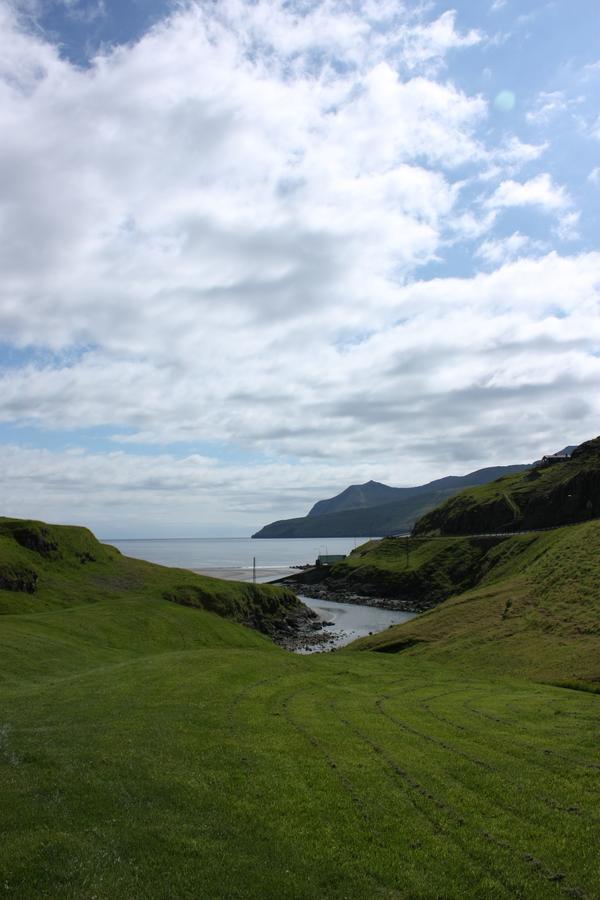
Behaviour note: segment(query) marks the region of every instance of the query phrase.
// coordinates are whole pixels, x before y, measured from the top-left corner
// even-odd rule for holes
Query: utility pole
[[[256,557],[253,557],[253,584],[257,583],[256,582]]]

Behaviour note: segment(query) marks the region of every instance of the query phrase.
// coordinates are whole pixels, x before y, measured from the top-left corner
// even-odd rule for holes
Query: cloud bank
[[[562,245],[575,234],[579,213],[568,189],[542,168],[545,146],[505,135],[499,145],[488,135],[489,101],[449,78],[448,61],[483,42],[481,30],[462,27],[452,10],[432,18],[412,4],[330,1],[301,3],[223,1],[185,4],[132,44],[107,49],[82,69],[68,62],[56,46],[28,29],[9,4],[0,2],[0,179],[4,189],[0,206],[0,331],[20,360],[0,368],[0,422],[15,429],[0,450],[9,512],[83,519],[108,527],[125,507],[130,530],[167,508],[175,526],[199,534],[204,523],[249,529],[276,515],[300,514],[318,497],[370,476],[402,485],[491,463],[526,461],[554,443],[595,434],[598,411],[600,254],[590,247],[573,254]],[[549,218],[553,230],[544,241],[515,230],[495,232],[496,222],[517,207],[532,207]],[[86,445],[67,450],[69,431],[108,429],[114,452]],[[472,272],[458,276],[443,267],[457,247],[472,260]],[[36,430],[35,446],[14,438],[20,428]],[[43,447],[45,434],[64,435],[64,447]]]

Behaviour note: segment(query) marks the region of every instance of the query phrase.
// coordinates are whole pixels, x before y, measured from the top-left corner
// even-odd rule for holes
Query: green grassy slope
[[[88,638],[103,605],[86,605],[80,627],[72,626],[73,608],[40,614],[40,628],[26,615],[35,644],[22,643],[20,658],[0,658],[0,668],[11,670],[1,694],[0,737],[1,818],[0,881],[6,897],[97,898],[370,898],[374,897],[523,898],[595,897],[600,885],[596,847],[600,709],[594,695],[466,674],[450,666],[380,654],[331,654],[302,658],[268,646],[265,639],[248,631],[256,646],[227,646],[226,636],[245,629],[206,613],[172,605],[147,642],[139,635],[134,653],[127,644],[139,625],[142,602],[119,608],[123,632],[99,630],[95,643]],[[54,617],[54,634],[47,650],[43,642],[49,619]],[[54,636],[66,628],[70,642],[58,650]],[[214,619],[214,637],[192,622]],[[7,616],[1,625],[15,636],[16,617]],[[163,615],[158,605],[150,605],[147,616]]]
[[[388,538],[368,542],[355,549],[345,560],[332,566],[325,577],[324,583],[333,590],[406,600],[417,606],[430,606],[438,604],[449,596],[476,584],[487,569],[488,552],[504,539],[503,538],[470,538],[420,539]]]
[[[481,671],[516,674],[541,679],[587,682],[600,685],[600,522],[594,521],[584,525],[567,527],[544,533],[513,536],[498,542],[479,562],[480,576],[475,587],[464,593],[459,592],[440,607],[406,624],[353,644],[358,649],[399,650],[413,642],[422,642],[408,652],[416,654],[424,653],[428,659],[452,660]],[[454,543],[456,553],[465,552],[472,539],[430,540],[431,552],[439,545]],[[402,566],[401,547],[397,547],[396,560]]]
[[[101,544],[88,529],[69,526],[48,525],[41,522],[0,518],[0,614],[16,614],[33,613],[86,603],[118,601],[125,596],[129,599],[160,600],[205,609],[270,633],[298,606],[292,592],[280,588],[228,582],[125,557],[115,548]]]
[[[594,694],[516,680],[509,674],[515,659],[496,650],[495,676],[486,675],[466,643],[438,652],[433,642],[417,655],[342,652],[302,658],[276,648],[266,637],[212,613],[166,601],[145,568],[126,568],[130,589],[113,581],[114,596],[101,599],[76,588],[61,606],[58,586],[44,609],[0,616],[0,893],[7,897],[113,900],[120,898],[374,898],[523,898],[598,897],[600,892],[598,793],[600,698]],[[511,541],[497,545],[497,574],[539,579],[544,606],[577,624],[594,621],[594,560],[600,535],[587,525],[580,538],[546,551],[530,542],[507,552]],[[39,563],[39,594],[17,593],[14,600],[42,598],[47,570]],[[151,567],[161,586],[183,575]],[[454,600],[422,618],[433,622]],[[102,561],[79,563],[88,576]],[[572,563],[588,574],[570,577]],[[527,616],[546,615],[535,608]]]
[[[483,486],[467,489],[426,514],[415,524],[414,535],[434,534],[453,535],[541,528],[580,522],[600,516],[600,437],[580,445],[574,450],[570,460],[529,470],[523,473],[509,476]]]

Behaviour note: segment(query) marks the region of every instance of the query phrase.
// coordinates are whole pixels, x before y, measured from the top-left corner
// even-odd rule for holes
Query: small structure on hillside
[[[557,454],[547,455],[543,456],[540,465],[543,466],[547,466],[562,462],[569,461],[571,457],[569,453],[555,453]]]
[[[319,554],[316,561],[315,565],[318,566],[331,565],[335,563],[343,561],[347,557],[343,554]]]

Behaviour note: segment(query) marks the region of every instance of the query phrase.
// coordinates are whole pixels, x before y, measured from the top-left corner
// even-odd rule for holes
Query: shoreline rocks
[[[291,578],[284,583],[297,593],[313,599],[361,605],[394,611],[421,613],[439,605],[439,601],[423,599],[403,599],[392,597],[383,597],[374,589],[373,593],[360,593],[343,588],[334,587],[329,584],[321,582],[310,584]]]

